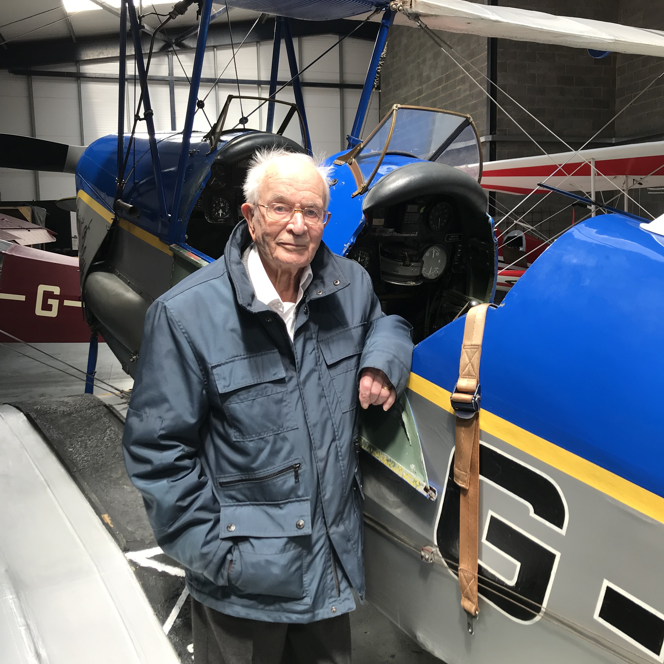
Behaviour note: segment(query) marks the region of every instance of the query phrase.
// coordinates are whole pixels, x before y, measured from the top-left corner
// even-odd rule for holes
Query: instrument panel
[[[468,244],[461,217],[454,200],[444,196],[429,196],[412,199],[386,208],[375,208],[365,212],[366,225],[349,253],[349,258],[356,260],[370,274],[376,291],[386,313],[397,313],[408,319],[415,328],[415,338],[423,338],[448,322],[466,302],[465,294],[468,263]],[[451,297],[455,298],[453,304],[448,306],[447,301]]]

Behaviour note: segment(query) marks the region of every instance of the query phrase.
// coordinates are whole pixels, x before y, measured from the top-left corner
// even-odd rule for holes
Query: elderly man
[[[356,445],[357,405],[390,408],[408,380],[412,349],[409,324],[397,316],[383,316],[367,273],[355,262],[333,255],[320,240],[329,217],[326,172],[305,155],[274,150],[255,157],[245,183],[244,218],[228,241],[223,258],[185,279],[150,306],[124,438],[126,464],[133,481],[143,495],[157,541],[165,552],[185,566],[187,586],[193,598],[194,651],[197,664],[350,663],[349,612],[356,608],[352,590],[364,601],[361,489]]]

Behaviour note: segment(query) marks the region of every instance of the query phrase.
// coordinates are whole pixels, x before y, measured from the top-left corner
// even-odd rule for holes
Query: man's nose
[[[296,234],[301,234],[305,233],[308,229],[304,221],[303,213],[300,209],[296,209],[291,219],[290,224],[292,231]]]

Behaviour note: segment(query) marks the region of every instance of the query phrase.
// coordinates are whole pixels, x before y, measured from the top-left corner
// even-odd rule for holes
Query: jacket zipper
[[[326,532],[330,546],[332,569],[337,597],[340,597],[340,586],[334,551],[331,540],[331,537],[326,522],[325,524]],[[297,359],[297,355],[295,351],[294,342],[290,337],[287,332],[285,325],[282,325],[281,328],[286,342],[290,345],[294,360],[298,377],[298,383],[301,391],[301,385],[299,379],[299,369]],[[298,305],[296,312],[296,318],[297,316],[297,312],[303,300]],[[296,471],[296,482],[298,481],[297,470]]]
[[[256,477],[236,479],[236,480],[221,481],[217,482],[219,487],[225,487],[238,484],[254,482],[266,481],[290,472],[293,472],[295,483],[299,483],[299,474],[301,466],[301,463],[297,462],[287,467],[273,472],[267,475],[263,475]]]

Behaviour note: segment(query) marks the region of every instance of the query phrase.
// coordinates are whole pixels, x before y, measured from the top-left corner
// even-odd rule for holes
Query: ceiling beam
[[[119,57],[118,35],[107,36],[83,37],[79,35],[75,44],[68,38],[33,41],[12,42],[5,51],[0,50],[0,69],[14,70],[76,62],[86,62],[111,60]],[[294,37],[316,36],[325,34],[342,35],[349,33],[359,25],[354,21],[339,20],[329,21],[306,21],[290,20],[291,30]],[[231,45],[228,26],[218,23],[210,26],[208,36],[207,47]],[[258,23],[245,43],[253,43],[261,41],[272,41],[274,34],[274,19],[270,18],[264,23]],[[367,23],[361,25],[353,37],[358,39],[375,40],[379,24]],[[234,40],[237,47],[238,37],[247,33],[253,24],[253,20],[233,23]],[[143,52],[147,53],[149,46],[149,39],[145,36],[142,40]],[[183,42],[181,49],[185,50],[189,47]],[[133,55],[128,44],[128,56]],[[174,38],[177,34],[171,34],[170,38]]]
[[[16,75],[28,75],[52,78],[60,78],[108,81],[119,81],[118,75],[113,74],[104,74],[70,71],[62,71],[31,69],[16,69],[11,72]],[[270,84],[269,79],[257,79],[241,78],[237,81],[230,77],[217,79],[213,77],[201,77],[201,84],[210,84],[214,83],[235,85],[238,81],[242,85],[260,85],[266,87]],[[301,81],[302,87],[338,89],[342,88],[360,90],[364,87],[362,83],[319,82],[313,81]],[[149,75],[150,81],[167,82],[172,80],[177,83],[186,83],[190,80],[186,76],[176,75],[170,76],[162,75]],[[126,77],[127,81],[139,80],[138,78],[129,73]],[[287,84],[290,80],[277,80],[277,86]]]
[[[75,32],[69,16],[67,15],[66,19],[66,23],[71,37],[73,42],[76,43],[77,41]]]
[[[198,33],[198,25],[194,25],[177,36],[173,40],[176,45],[180,45],[184,40]],[[210,23],[227,12],[227,8],[224,6],[210,16]]]

